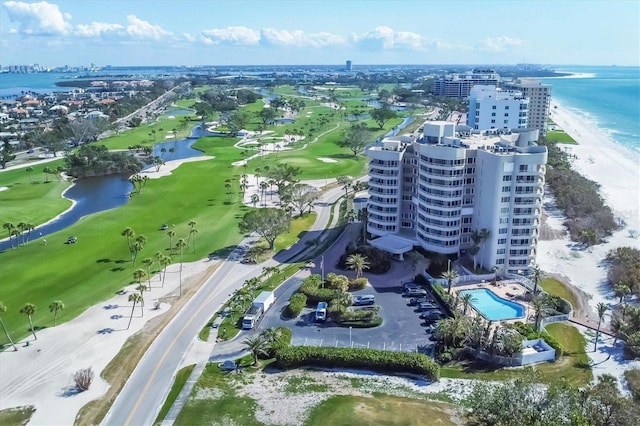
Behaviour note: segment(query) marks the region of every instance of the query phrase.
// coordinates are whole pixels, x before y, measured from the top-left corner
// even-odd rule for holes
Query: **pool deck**
[[[499,297],[512,302],[517,303],[525,307],[525,317],[503,320],[504,322],[511,323],[519,321],[522,322],[533,322],[533,310],[531,306],[524,298],[526,291],[525,287],[516,281],[512,280],[505,280],[501,281],[498,281],[496,286],[489,282],[485,283],[478,283],[461,285],[455,286],[452,290],[456,294],[460,291],[467,290],[486,289],[491,291]],[[477,315],[476,309],[471,309],[467,311],[473,315]]]

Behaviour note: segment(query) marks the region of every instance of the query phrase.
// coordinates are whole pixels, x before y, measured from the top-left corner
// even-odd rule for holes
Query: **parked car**
[[[33,154],[35,151],[34,149],[30,149],[26,152],[29,154]]]
[[[404,291],[404,296],[407,297],[424,296],[428,295],[427,294],[426,290],[419,288],[410,288]]]
[[[352,305],[356,306],[367,305],[373,305],[375,302],[375,296],[373,295],[357,295],[353,297]]]
[[[75,244],[77,241],[77,237],[73,236],[70,236],[67,241],[67,244]]]
[[[224,371],[233,371],[237,369],[237,366],[235,362],[231,360],[227,360],[217,365],[219,368]]]
[[[438,310],[440,307],[436,304],[432,302],[423,302],[418,304],[418,310],[420,311],[435,310],[433,309]]]
[[[417,288],[415,289],[421,288],[417,283],[413,282],[405,282],[407,283],[403,283],[402,287],[403,291],[405,291],[411,288]]]
[[[168,229],[168,225],[167,224],[163,224],[160,226],[160,230],[166,230]]]
[[[420,303],[429,302],[431,301],[431,299],[424,297],[420,298],[411,298],[409,302],[409,305],[412,306],[416,306],[420,304]]]
[[[443,319],[447,316],[440,311],[438,310],[429,310],[422,313],[421,312],[420,318],[426,320],[433,319],[437,320],[438,319]]]
[[[438,323],[428,323],[426,327],[426,332],[430,333],[434,333],[437,329],[438,327]]]

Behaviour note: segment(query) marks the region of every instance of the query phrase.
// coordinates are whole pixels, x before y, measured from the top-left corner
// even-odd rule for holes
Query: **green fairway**
[[[42,171],[46,166],[53,169],[64,164],[64,160],[60,159],[49,163],[32,166],[33,171],[30,175],[25,168],[7,171],[0,173],[0,187],[5,187],[9,189],[0,192],[0,204],[1,210],[0,219],[1,225],[9,221],[15,225],[21,222],[30,223],[36,226],[49,220],[70,207],[72,202],[61,197],[62,192],[70,186],[70,182],[60,181],[57,173],[48,175],[48,183],[46,182],[47,178]],[[0,229],[0,239],[8,236],[5,229]]]
[[[312,410],[305,424],[306,426],[325,425],[348,425],[352,426],[379,425],[455,425],[451,418],[455,407],[444,403],[378,394],[371,397],[344,395],[336,395],[321,403]]]
[[[146,145],[151,146],[154,144],[185,138],[189,135],[194,124],[193,122],[186,126],[181,123],[182,118],[186,115],[178,115],[171,118],[162,114],[158,120],[146,125],[134,128],[123,133],[100,140],[100,144],[107,146],[110,150],[121,149],[126,149],[130,146],[137,145]],[[195,118],[195,115],[190,115],[191,118]]]

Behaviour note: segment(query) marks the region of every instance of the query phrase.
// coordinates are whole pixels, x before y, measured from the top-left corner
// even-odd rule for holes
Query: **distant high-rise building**
[[[546,134],[547,124],[547,119],[549,112],[551,93],[551,86],[543,84],[538,80],[534,79],[519,78],[512,82],[509,82],[502,85],[505,89],[514,90],[518,90],[529,99],[528,128],[539,130],[542,134]]]
[[[440,96],[461,98],[465,98],[469,96],[472,87],[477,84],[490,85],[498,86],[500,76],[493,70],[474,70],[461,74],[455,74],[449,75],[440,79],[436,80],[434,90],[436,95]]]
[[[526,129],[529,104],[529,99],[523,96],[520,91],[510,90],[501,90],[492,85],[475,85],[471,90],[469,97],[469,104],[467,116],[467,125],[473,129],[477,130],[500,129]]]
[[[488,270],[494,266],[509,273],[527,272],[534,268],[539,236],[542,200],[544,190],[547,149],[535,143],[539,132],[535,130],[515,130],[509,134],[490,136],[457,134],[455,122],[426,122],[423,135],[419,140],[405,136],[384,138],[382,142],[368,149],[369,165],[367,230],[373,237],[371,245],[400,256],[417,246],[426,250],[447,255],[462,254],[479,247],[476,256],[479,264]],[[489,231],[480,245],[472,239],[472,235],[485,229]]]
[[[346,61],[345,70],[348,72],[352,71],[352,61],[350,60],[348,60]]]

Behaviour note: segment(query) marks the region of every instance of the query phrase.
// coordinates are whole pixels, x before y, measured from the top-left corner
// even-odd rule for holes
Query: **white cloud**
[[[111,33],[118,33],[125,28],[119,24],[104,23],[100,22],[92,22],[91,24],[85,25],[77,25],[76,27],[75,34],[79,36],[88,37],[97,37]]]
[[[487,37],[479,43],[476,47],[481,50],[489,51],[494,52],[503,52],[511,48],[511,47],[520,46],[524,43],[521,39],[510,37]]]
[[[352,34],[351,39],[360,47],[367,50],[378,50],[401,49],[420,50],[428,47],[433,43],[421,35],[416,33],[404,31],[396,31],[389,27],[385,26],[379,26],[371,31],[361,34]]]
[[[196,37],[188,33],[182,33],[181,36],[182,40],[189,42],[194,42],[196,41]]]
[[[128,25],[126,29],[127,34],[137,38],[158,40],[164,37],[171,36],[171,32],[164,29],[160,26],[151,24],[150,22],[143,20],[133,15],[128,15],[127,17]]]
[[[260,30],[260,42],[265,45],[278,46],[310,47],[317,48],[344,44],[346,40],[341,36],[326,32],[307,34],[300,30],[291,31],[268,28]]]
[[[227,26],[229,27],[203,30],[200,39],[204,44],[219,44],[242,45],[256,45],[260,40],[260,34],[258,31],[242,26]]]
[[[30,3],[9,1],[2,4],[12,22],[17,22],[19,26],[18,32],[22,34],[31,35],[63,35],[67,34],[71,31],[72,27],[69,22],[71,15],[62,12],[57,5],[48,3],[45,0],[37,3]]]

